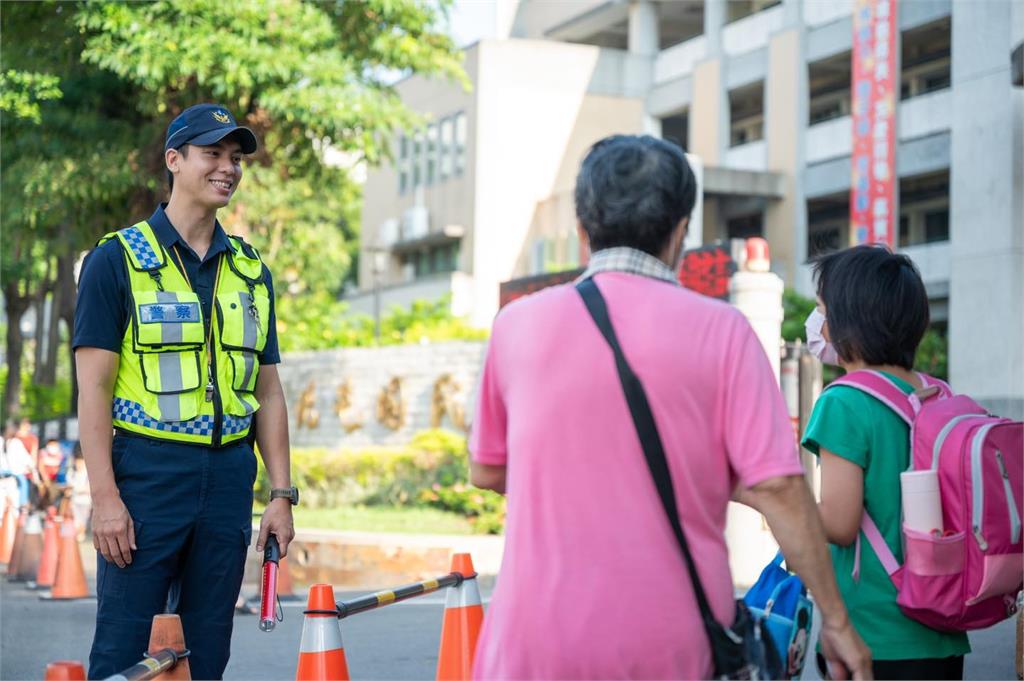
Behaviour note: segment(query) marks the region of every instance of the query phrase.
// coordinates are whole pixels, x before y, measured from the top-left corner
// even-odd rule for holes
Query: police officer
[[[183,111],[168,127],[164,155],[172,194],[147,220],[106,235],[86,259],[81,272],[73,343],[80,389],[79,408],[80,436],[93,498],[92,528],[98,556],[97,577],[98,611],[88,677],[105,678],[137,662],[146,650],[152,617],[168,609],[181,615],[193,678],[220,679],[228,661],[234,603],[239,592],[251,533],[251,514],[257,467],[251,434],[260,447],[272,489],[260,526],[256,550],[274,533],[284,555],[294,534],[291,507],[299,499],[290,481],[286,406],[276,366],[279,361],[271,276],[256,250],[239,238],[225,234],[215,215],[228,204],[242,179],[242,157],[257,151],[257,138],[222,106],[200,104]]]

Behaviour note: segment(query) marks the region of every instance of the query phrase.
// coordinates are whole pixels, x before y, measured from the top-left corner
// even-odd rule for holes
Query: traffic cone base
[[[310,589],[307,604],[307,613],[304,620],[296,676],[296,681],[348,681],[349,675],[338,619],[335,613],[336,607],[332,586],[325,584],[315,584]]]
[[[474,655],[477,642],[482,626],[484,614],[478,586],[475,578],[476,574],[469,554],[454,554],[452,561],[452,572],[457,572],[468,578],[458,586],[449,588],[446,601],[438,659],[437,681],[448,681],[465,680],[471,678]]]
[[[148,654],[154,654],[168,647],[178,653],[183,653],[186,649],[182,625],[179,615],[173,614],[160,614],[153,617],[148,650]],[[191,681],[191,676],[188,658],[181,658],[173,668],[158,675],[153,679],[161,681]]]
[[[43,544],[42,523],[38,513],[30,513],[25,523],[17,562],[9,565],[8,580],[20,582],[34,581],[39,568],[43,550]],[[15,569],[11,572],[10,567]]]
[[[75,661],[62,660],[53,662],[47,665],[44,678],[44,681],[86,681],[86,676],[84,667],[81,662]]]
[[[22,510],[18,513],[15,534],[10,557],[7,567],[6,575],[10,578],[17,572],[17,568],[20,558],[22,543],[27,515],[27,511]]]
[[[86,598],[89,593],[77,539],[77,534],[74,522],[67,512],[59,530],[60,543],[55,577],[49,597],[57,600]]]
[[[51,511],[45,522],[42,555],[34,582],[36,587],[49,588],[53,586],[56,575],[57,564],[59,552],[59,522]]]
[[[18,513],[16,507],[7,500],[3,514],[2,524],[0,524],[0,564],[6,565],[10,563],[15,537],[17,533]]]

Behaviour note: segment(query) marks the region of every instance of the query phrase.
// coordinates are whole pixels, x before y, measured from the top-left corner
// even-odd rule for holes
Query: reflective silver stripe
[[[299,653],[317,653],[343,649],[339,620],[333,616],[307,616],[304,621]]]
[[[993,423],[980,427],[972,440],[971,450],[972,498],[972,527],[976,536],[980,537],[983,527],[984,487],[983,480],[982,449],[985,438],[990,430],[997,424]]]
[[[244,362],[244,373],[243,380],[241,384],[242,388],[246,390],[250,390],[249,385],[255,371],[256,359],[255,355],[244,351],[242,354]]]
[[[253,299],[247,292],[239,292],[239,298],[242,309],[243,339],[242,346],[248,348],[255,349],[258,336],[258,328],[257,321],[250,312],[250,306],[255,304]]]
[[[483,605],[476,580],[474,579],[467,579],[458,586],[450,587],[447,592],[445,609],[460,608]]]
[[[983,414],[967,414],[957,416],[951,419],[941,430],[935,441],[933,451],[932,470],[938,470],[940,453],[945,441],[955,426],[965,419],[976,418],[991,418]]]
[[[177,344],[182,342],[183,335],[183,325],[178,323],[161,323],[161,342],[165,344]],[[158,291],[156,294],[158,303],[175,303],[179,301],[177,293],[170,291]]]
[[[157,394],[158,405],[161,413],[161,421],[165,421],[174,422],[181,421],[180,400],[178,394]]]
[[[183,388],[182,363],[182,357],[181,353],[160,353],[158,356],[160,376],[160,393],[177,392],[181,392]]]

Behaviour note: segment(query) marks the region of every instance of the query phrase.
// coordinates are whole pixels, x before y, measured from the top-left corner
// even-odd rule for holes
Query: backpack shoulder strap
[[[899,564],[886,542],[880,531],[868,513],[864,509],[860,528],[879,560],[890,577],[900,568]],[[852,575],[855,581],[859,579],[860,565],[861,542],[860,533],[858,533],[855,549],[855,557]]]
[[[916,412],[907,394],[880,372],[872,370],[861,370],[847,374],[833,382],[828,386],[844,385],[861,391],[875,398],[887,406],[909,425],[913,422]]]

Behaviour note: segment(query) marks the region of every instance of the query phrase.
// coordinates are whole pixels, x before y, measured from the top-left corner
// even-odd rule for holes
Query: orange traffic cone
[[[15,539],[17,532],[18,516],[19,514],[17,508],[7,499],[5,506],[2,523],[0,526],[0,564],[6,565],[10,563]]]
[[[17,518],[15,537],[12,546],[11,554],[7,566],[6,573],[9,579],[15,574],[20,558],[23,535],[24,535],[24,528],[28,514],[27,507],[19,511]]]
[[[86,676],[83,664],[77,661],[62,660],[53,662],[47,665],[44,678],[44,681],[86,681]]]
[[[467,680],[471,678],[474,655],[484,616],[482,603],[470,554],[466,553],[453,554],[451,571],[462,574],[466,578],[459,586],[449,587],[443,622],[436,679],[440,681]]]
[[[65,515],[59,530],[59,550],[55,577],[49,597],[53,599],[74,599],[87,597],[89,594],[78,544],[75,523],[69,510]]]
[[[39,513],[29,513],[24,528],[17,562],[9,566],[8,577],[9,581],[15,581],[20,582],[34,580],[38,570],[43,548],[42,524]],[[10,567],[15,567],[14,572],[11,572]]]
[[[286,558],[281,558],[279,562],[277,589],[277,596],[282,600],[297,600],[294,590],[294,584],[288,563]]]
[[[35,578],[35,587],[49,588],[53,586],[56,573],[59,550],[59,520],[56,516],[56,511],[55,507],[49,507],[44,526],[43,547],[41,560]]]
[[[307,601],[308,605],[303,627],[296,677],[296,681],[348,681],[349,677],[346,658],[344,651],[332,585],[315,583],[310,589]]]
[[[154,616],[148,650],[148,654],[152,655],[168,647],[178,653],[182,653],[186,650],[182,625],[179,615],[174,614],[160,614]],[[189,663],[187,657],[180,659],[173,668],[161,673],[153,678],[160,681],[191,681],[191,676]]]

